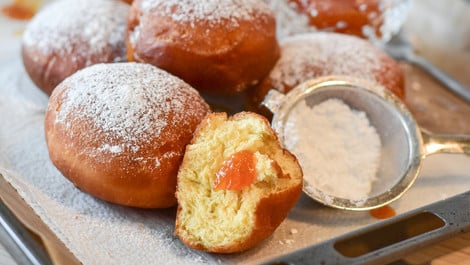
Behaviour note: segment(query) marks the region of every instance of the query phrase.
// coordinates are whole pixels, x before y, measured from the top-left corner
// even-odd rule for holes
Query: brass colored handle
[[[424,154],[422,155],[427,156],[432,154],[441,153],[469,154],[470,154],[470,135],[443,135],[433,134],[426,131],[422,131]]]
[[[277,113],[285,97],[285,95],[278,91],[274,89],[270,89],[272,90],[269,90],[262,103],[261,104],[265,107],[269,109],[272,113]]]

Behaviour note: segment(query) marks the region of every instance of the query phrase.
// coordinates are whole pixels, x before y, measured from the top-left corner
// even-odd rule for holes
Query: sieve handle
[[[277,113],[281,105],[284,100],[285,96],[284,94],[274,89],[270,89],[266,95],[264,99],[261,104],[262,105],[267,108],[273,113]]]
[[[470,135],[445,135],[433,134],[426,131],[421,132],[423,138],[424,156],[427,156],[432,154],[443,153],[468,154],[470,154]]]

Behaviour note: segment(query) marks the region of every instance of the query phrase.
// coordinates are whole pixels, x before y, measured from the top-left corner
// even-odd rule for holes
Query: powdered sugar
[[[302,33],[315,32],[319,30],[309,22],[309,16],[313,17],[317,16],[319,11],[315,7],[315,5],[329,5],[329,2],[335,1],[318,1],[311,3],[307,1],[302,1],[304,5],[308,6],[308,13],[300,12],[298,7],[295,1],[283,0],[264,0],[274,12],[277,22],[277,35],[280,40],[293,35]],[[389,40],[391,36],[399,31],[407,16],[411,1],[407,0],[381,0],[379,6],[379,12],[372,12],[368,14],[369,23],[362,27],[362,34],[371,41],[378,42],[385,42]],[[335,27],[324,28],[320,31],[327,31],[332,32],[343,29],[344,27],[348,26],[346,21],[339,20]],[[366,12],[367,8],[367,3],[363,3],[358,6],[360,12]],[[374,25],[383,20],[379,27],[380,36],[378,37]],[[345,15],[343,19],[350,19]],[[345,14],[350,14],[346,12]]]
[[[281,43],[281,57],[269,75],[273,86],[281,92],[285,92],[286,86],[293,87],[300,83],[312,78],[327,75],[348,75],[372,81],[378,82],[376,77],[383,73],[382,66],[381,57],[383,53],[370,43],[357,37],[334,33],[317,32],[311,33],[301,34],[284,39]]]
[[[187,122],[186,116],[181,114],[189,108],[191,115],[198,115],[203,116],[204,114],[196,108],[190,108],[188,100],[193,100],[200,95],[195,90],[178,78],[148,64],[128,63],[118,63],[114,64],[97,64],[84,69],[69,77],[57,87],[58,92],[65,89],[60,101],[62,104],[56,115],[56,122],[64,125],[67,132],[71,135],[78,132],[72,128],[81,122],[91,120],[90,130],[97,130],[99,134],[104,134],[106,141],[98,150],[114,153],[125,151],[137,152],[141,144],[145,144],[145,139],[163,136],[169,132],[165,128],[180,125]],[[90,136],[81,137],[92,137],[93,133],[89,133]]]
[[[290,136],[286,140],[285,144],[298,158],[304,172],[305,187],[307,190],[315,188],[328,195],[353,200],[361,200],[367,197],[372,187],[380,162],[381,145],[380,138],[375,129],[369,122],[365,113],[352,109],[342,101],[338,99],[330,99],[310,108],[304,99],[293,109],[285,128],[285,134]]]
[[[141,9],[147,12],[154,12],[171,17],[175,21],[189,22],[193,21],[206,20],[210,22],[217,22],[221,20],[229,21],[235,24],[240,20],[251,20],[253,16],[261,14],[272,14],[269,8],[264,2],[255,0],[207,0],[203,1],[183,0],[143,0],[141,3]]]
[[[380,28],[381,37],[379,41],[386,42],[390,40],[394,34],[396,34],[399,32],[408,16],[412,1],[408,0],[389,0],[381,2],[383,15],[383,23]],[[373,39],[373,36],[369,35],[365,35],[370,39]]]
[[[121,52],[115,59],[115,61],[123,61],[125,58],[125,34],[128,10],[129,6],[121,1],[105,0],[64,0],[60,1],[56,1],[44,7],[31,21],[25,31],[23,37],[23,45],[36,49],[45,55],[56,54],[72,54],[86,58],[89,63],[91,57],[109,50],[116,50]]]
[[[121,146],[113,145],[115,146],[110,146],[109,144],[105,143],[99,149],[98,147],[99,151],[107,151],[111,153],[118,154],[116,153],[121,153],[123,151]]]
[[[277,38],[281,40],[286,37],[302,33],[317,31],[316,27],[309,24],[309,18],[305,15],[300,13],[295,10],[295,3],[285,0],[263,0],[268,4],[275,15],[276,21],[276,28]]]

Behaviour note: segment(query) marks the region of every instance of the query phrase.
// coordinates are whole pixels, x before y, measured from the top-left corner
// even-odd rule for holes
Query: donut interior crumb
[[[271,234],[284,218],[297,199],[286,199],[288,206],[279,205],[279,212],[274,207],[265,212],[260,205],[274,196],[281,196],[294,187],[298,190],[292,196],[299,196],[302,176],[301,170],[295,158],[280,146],[276,136],[265,120],[256,115],[245,113],[238,114],[228,119],[225,113],[212,113],[200,126],[192,143],[187,148],[183,163],[178,174],[178,183],[177,196],[179,204],[176,234],[195,248],[218,252],[230,252],[246,248]],[[255,153],[256,167],[256,177],[251,184],[239,191],[214,189],[214,179],[219,168],[231,155],[242,150],[247,150]],[[260,219],[269,220],[263,227],[259,227]]]

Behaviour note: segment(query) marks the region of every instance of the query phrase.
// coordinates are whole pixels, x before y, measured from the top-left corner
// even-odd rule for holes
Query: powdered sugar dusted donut
[[[297,10],[309,18],[309,24],[319,29],[354,35],[364,37],[372,33],[379,35],[380,33],[379,29],[383,19],[379,0],[308,0],[288,0],[295,4]]]
[[[352,76],[378,83],[395,93],[400,98],[404,98],[404,74],[399,64],[385,53],[370,42],[357,37],[338,33],[315,32],[311,33],[301,34],[286,38],[280,43],[281,49],[281,56],[269,75],[256,89],[252,100],[256,104],[262,101],[266,93],[272,88],[284,93],[286,93],[299,84],[313,78],[329,75],[345,75]]]
[[[320,31],[327,31],[348,34],[370,39],[374,41],[387,41],[391,36],[399,30],[405,18],[409,8],[409,1],[393,0],[263,0],[269,4],[275,14],[277,22],[277,34],[280,39],[289,36],[301,33]]]
[[[251,0],[214,0],[196,1],[184,0],[180,1],[172,0],[138,0],[133,2],[130,13],[127,38],[128,60],[153,64],[178,76],[200,91],[215,94],[236,93],[256,84],[265,77],[274,64],[278,57],[279,50],[275,34],[275,22],[274,17],[268,6],[263,1]]]
[[[126,61],[125,34],[129,5],[121,1],[107,0],[64,0],[54,2],[43,8],[32,20],[25,30],[22,42],[22,52],[24,65],[33,82],[40,88],[48,94],[65,78],[83,67],[97,63]]]
[[[131,206],[149,208],[169,207],[175,205],[176,176],[186,145],[191,140],[194,129],[209,111],[209,107],[200,96],[198,92],[180,79],[148,64],[128,63],[95,64],[77,72],[63,81],[53,92],[50,98],[45,118],[45,133],[50,157],[55,166],[72,182],[82,190],[106,201]]]

